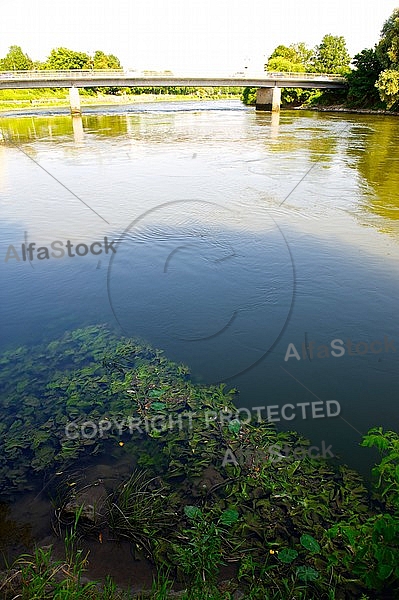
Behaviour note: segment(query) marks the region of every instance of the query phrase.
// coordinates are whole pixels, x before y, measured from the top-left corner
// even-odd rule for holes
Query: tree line
[[[120,61],[115,55],[106,53],[100,50],[95,51],[92,56],[84,52],[75,51],[64,47],[52,49],[46,61],[34,61],[24,52],[20,46],[12,45],[4,58],[0,60],[0,71],[25,70],[93,70],[122,69]],[[119,94],[123,93],[138,94],[146,93],[151,94],[160,94],[195,95],[199,97],[220,97],[232,94],[239,95],[241,88],[205,88],[168,86],[170,87],[137,87],[131,88],[127,87],[85,88],[80,91],[84,94],[95,94],[100,91],[107,94]],[[171,71],[156,72],[152,71],[144,71],[144,75],[161,75],[168,76],[173,75]]]
[[[59,70],[82,69],[120,69],[121,65],[119,59],[112,54],[107,54],[100,50],[95,51],[92,57],[84,52],[79,52],[63,47],[56,48],[51,51],[46,61],[42,62],[38,61],[34,61],[24,52],[20,46],[12,45],[4,58],[0,60],[0,70],[5,70],[9,71],[16,70]]]
[[[386,109],[394,110],[399,108],[399,8],[394,10],[382,28],[380,38],[373,48],[367,48],[355,55],[352,62],[347,49],[345,37],[326,34],[319,45],[314,48],[309,48],[302,42],[285,46],[281,44],[273,51],[265,65],[265,71],[307,73],[334,73],[346,77],[348,84],[347,91],[330,91],[291,89],[282,89],[282,105],[294,105],[324,103],[345,103],[348,107],[361,108]],[[243,93],[243,101],[247,104],[255,104],[256,88],[246,88]]]
[[[399,108],[399,8],[394,10],[392,14],[383,25],[379,41],[370,49],[365,49],[354,57],[353,61],[354,69],[348,76],[349,89],[348,100],[354,106],[365,106],[386,108],[394,110]]]
[[[383,25],[379,40],[373,48],[364,49],[351,60],[344,37],[328,34],[324,36],[320,44],[314,48],[308,48],[303,42],[286,45],[278,45],[269,57],[265,67],[265,71],[284,72],[312,72],[338,74],[346,77],[348,84],[347,91],[323,92],[315,90],[284,89],[282,93],[282,103],[288,105],[297,105],[315,102],[343,102],[351,107],[399,110],[399,7],[392,14]],[[243,101],[248,104],[254,103],[256,90],[247,88],[243,92]]]

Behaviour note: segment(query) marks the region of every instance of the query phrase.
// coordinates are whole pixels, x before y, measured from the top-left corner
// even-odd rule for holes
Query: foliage
[[[176,520],[174,512],[164,505],[164,488],[159,486],[154,478],[150,478],[145,471],[134,471],[128,481],[121,485],[112,498],[110,504],[110,525],[113,531],[120,536],[133,541],[140,547],[145,549],[150,556],[153,552],[153,541],[158,538],[161,531],[173,526]]]
[[[265,70],[271,71],[273,70],[280,71],[278,70],[296,72],[309,72],[313,70],[314,55],[314,51],[301,42],[301,43],[292,44],[288,46],[281,45],[277,46],[269,58],[268,62],[265,66]],[[274,63],[270,61],[273,61],[277,59],[284,59],[298,68],[292,68],[276,69],[272,66]]]
[[[381,455],[381,460],[372,470],[372,474],[376,481],[375,486],[376,494],[380,501],[384,502],[387,509],[391,511],[396,512],[399,516],[399,436],[396,432],[390,431],[384,432],[380,426],[379,428],[372,428],[364,438],[361,445],[365,447],[376,447]]]
[[[381,32],[381,38],[376,48],[378,58],[384,69],[380,74],[376,84],[380,97],[386,104],[389,109],[396,108],[399,104],[399,8],[396,8],[385,23]]]
[[[255,105],[256,103],[256,92],[257,92],[256,88],[251,88],[247,87],[243,89],[243,90],[241,98],[243,103],[247,105]]]
[[[77,529],[78,515],[72,528],[66,535],[65,542],[65,560],[54,560],[52,556],[52,547],[36,548],[33,555],[21,555],[13,565],[12,574],[4,579],[0,586],[2,593],[2,598],[12,598],[15,592],[19,592],[16,597],[26,600],[40,600],[91,599],[98,597],[95,593],[97,587],[95,582],[83,583],[82,576],[87,564],[88,555],[84,554],[82,550],[77,548]]]
[[[330,34],[326,34],[316,49],[315,64],[315,71],[323,73],[330,73],[345,74],[349,72],[350,56],[347,50],[345,38],[342,36],[334,36]]]
[[[296,459],[292,451],[276,465],[267,452],[273,444],[305,449],[311,443],[294,432],[278,432],[269,422],[242,422],[238,417],[209,419],[208,410],[217,415],[235,414],[235,392],[224,385],[208,386],[193,383],[186,367],[169,361],[162,353],[139,341],[116,337],[104,327],[90,327],[70,332],[48,344],[29,349],[21,347],[0,357],[1,414],[0,463],[3,492],[34,487],[33,475],[46,472],[49,482],[66,467],[81,468],[81,458],[103,455],[132,464],[130,476],[109,495],[108,526],[114,537],[129,539],[159,566],[184,576],[192,598],[218,598],[217,579],[222,563],[238,562],[241,576],[253,598],[284,597],[322,598],[332,587],[346,593],[348,584],[358,592],[366,585],[371,589],[391,590],[397,585],[397,476],[398,438],[379,429],[370,432],[363,445],[377,446],[384,455],[377,468],[374,505],[359,475],[344,466],[311,458],[304,451],[302,460]],[[103,422],[103,434],[92,439],[65,435],[65,425],[73,422],[75,434],[87,420],[96,423]],[[132,428],[130,419],[139,421],[141,429]],[[77,520],[84,534],[83,512]],[[233,460],[225,462],[226,452]]]
[[[22,51],[21,47],[16,45],[11,45],[8,52],[4,58],[0,60],[0,70],[10,71],[13,70],[28,70],[33,67],[33,63],[29,56]]]
[[[225,510],[216,522],[212,520],[210,515],[205,515],[196,506],[186,506],[184,512],[190,522],[191,527],[183,529],[183,544],[178,543],[172,544],[172,551],[179,566],[187,579],[188,587],[188,599],[196,600],[200,593],[202,598],[212,600],[215,596],[218,571],[222,563],[222,535],[226,534],[225,526],[230,526],[238,520],[238,512],[233,509]]]
[[[305,67],[300,63],[292,62],[286,58],[279,56],[274,57],[276,58],[270,58],[267,64],[267,70],[273,72],[305,72]]]
[[[307,48],[304,43],[299,43],[288,46],[281,45],[277,46],[269,58],[268,62],[265,66],[266,71],[285,72],[304,72],[313,70],[313,65],[314,55],[313,50]],[[282,106],[293,105],[299,105],[309,100],[312,94],[312,90],[306,90],[298,88],[282,88],[281,100]]]
[[[399,8],[396,8],[384,24],[381,33],[381,38],[376,48],[379,59],[385,69],[391,69],[389,68],[399,69]]]
[[[74,51],[64,47],[60,47],[52,50],[45,64],[45,68],[51,70],[90,69],[92,65],[89,55],[83,52]]]
[[[106,54],[100,50],[96,50],[92,59],[91,60],[91,68],[100,70],[115,69],[122,69],[119,59],[115,55],[111,54]],[[92,88],[89,88],[92,93],[97,93],[110,94],[114,95],[124,93],[122,92],[129,88],[113,87],[105,87],[101,88],[96,87]]]
[[[338,560],[342,561],[346,568],[360,578],[369,589],[380,590],[398,589],[399,583],[399,435],[392,431],[383,432],[382,428],[375,428],[370,430],[363,440],[361,445],[368,447],[377,447],[381,455],[381,461],[373,468],[372,473],[376,479],[375,492],[378,499],[383,503],[384,510],[371,516],[363,523],[359,524],[354,515],[346,521],[341,521],[329,530],[328,535],[332,538],[338,538],[342,540],[348,550],[338,559],[336,554],[330,559],[330,563],[336,565]]]
[[[111,69],[120,69],[121,65],[119,59],[115,56],[111,54],[105,54],[102,50],[97,50],[94,54],[92,64],[94,69],[102,70]]]
[[[395,108],[399,103],[399,70],[387,69],[381,73],[375,85],[378,90],[380,94],[381,99],[386,103],[388,108]]]
[[[370,107],[380,107],[380,98],[375,86],[378,78],[383,68],[375,49],[365,49],[355,56],[352,62],[355,68],[346,76],[349,84],[348,97],[348,103],[353,106]]]

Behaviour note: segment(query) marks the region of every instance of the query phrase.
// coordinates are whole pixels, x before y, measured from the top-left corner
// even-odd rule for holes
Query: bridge
[[[207,76],[167,75],[149,75],[127,70],[120,69],[116,70],[37,70],[15,71],[0,71],[0,89],[62,88],[69,88],[71,111],[75,113],[80,113],[79,88],[94,87],[248,87],[257,88],[256,109],[261,110],[269,110],[276,111],[280,110],[281,88],[299,88],[342,89],[346,87],[346,79],[336,74],[266,72],[259,74],[237,74],[232,76],[220,75]]]

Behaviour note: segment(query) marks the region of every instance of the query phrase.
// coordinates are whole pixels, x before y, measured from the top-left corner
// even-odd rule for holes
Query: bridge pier
[[[69,97],[71,113],[73,115],[81,115],[81,108],[80,101],[79,88],[72,86],[69,90]]]
[[[281,95],[281,88],[276,86],[272,88],[258,88],[256,95],[256,110],[263,111],[270,111],[278,113],[280,111]]]

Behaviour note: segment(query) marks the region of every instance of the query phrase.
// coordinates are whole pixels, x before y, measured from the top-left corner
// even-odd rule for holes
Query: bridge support
[[[256,110],[264,111],[280,112],[281,94],[281,88],[277,87],[270,88],[258,88],[256,95]]]
[[[69,97],[71,113],[73,115],[80,115],[81,113],[81,107],[80,102],[79,89],[77,88],[72,86],[69,90]]]

